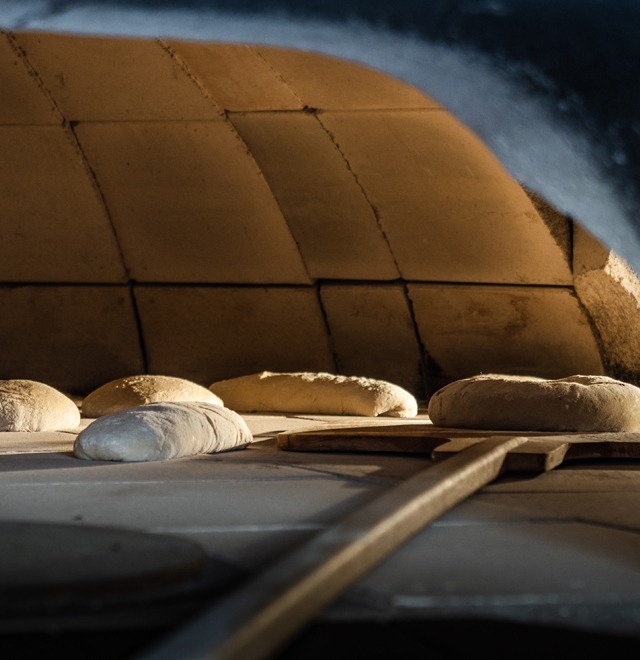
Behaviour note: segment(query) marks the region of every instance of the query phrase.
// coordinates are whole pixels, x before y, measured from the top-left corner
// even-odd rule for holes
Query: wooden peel
[[[277,445],[280,450],[306,452],[344,452],[403,453],[429,456],[433,460],[440,460],[486,438],[493,437],[512,438],[519,434],[513,431],[468,429],[437,427],[429,423],[386,426],[367,426],[323,429],[280,433],[277,437]],[[640,457],[640,433],[585,433],[569,432],[561,434],[548,431],[522,432],[529,442],[510,451],[505,459],[504,471],[519,471],[542,472],[550,470],[566,460],[603,459],[624,459]]]
[[[140,660],[172,660],[176,658],[228,660],[259,660],[272,657],[308,623],[348,587],[425,526],[509,469],[542,471],[552,469],[568,458],[640,458],[640,434],[571,434],[558,436],[538,434],[534,437],[505,434],[486,437],[467,431],[470,437],[431,428],[419,453],[432,452],[437,461],[321,533],[292,553],[286,556],[227,598],[215,603],[193,621],[142,656]],[[369,451],[398,451],[398,428],[386,428],[375,431],[354,428],[280,434],[277,444],[284,449],[326,451],[328,446],[344,446],[345,437],[361,437],[358,451],[365,451],[363,438],[373,434],[375,438]],[[392,448],[381,449],[386,433],[393,437]]]
[[[436,427],[430,423],[414,423],[385,426],[379,425],[311,428],[313,429],[284,432],[277,435],[277,445],[280,450],[306,452],[364,452],[405,453],[431,456],[432,452],[438,447],[454,438],[478,439],[498,436],[513,437],[518,434],[513,431],[459,429]],[[527,432],[527,437],[550,435],[543,432]]]

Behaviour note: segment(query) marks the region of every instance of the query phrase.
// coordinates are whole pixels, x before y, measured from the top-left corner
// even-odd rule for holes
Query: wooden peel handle
[[[228,660],[259,660],[271,657],[285,646],[288,641],[348,587],[407,540],[441,515],[496,478],[501,473],[507,453],[527,441],[524,437],[499,437],[485,440],[423,470],[315,537],[296,551],[280,560],[227,598],[217,602],[184,627],[138,659],[143,660],[172,660],[176,658]]]

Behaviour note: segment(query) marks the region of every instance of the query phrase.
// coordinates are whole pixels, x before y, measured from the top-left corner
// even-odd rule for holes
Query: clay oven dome
[[[166,40],[133,40],[17,32],[0,34],[0,76],[5,90],[0,108],[0,230],[0,378],[31,378],[79,394],[116,377],[145,372],[185,377],[203,384],[264,369],[328,371],[390,379],[422,397],[449,380],[487,371],[557,377],[580,373],[634,376],[640,371],[636,356],[637,280],[625,264],[571,221],[523,190],[472,132],[425,94],[384,74],[330,57],[281,49]]]

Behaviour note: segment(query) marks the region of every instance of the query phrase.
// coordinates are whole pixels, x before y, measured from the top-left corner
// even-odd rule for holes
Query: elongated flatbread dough
[[[419,409],[415,397],[403,388],[385,381],[361,377],[337,375],[320,372],[304,372],[282,373],[264,371],[255,374],[219,381],[211,384],[209,389],[223,399],[226,405],[236,410],[248,412],[266,411],[344,415],[414,417]]]
[[[531,377],[491,374],[484,374],[452,382],[436,392],[429,401],[428,413],[433,425],[447,427],[523,431],[640,432],[640,388],[609,377],[597,375],[576,375],[554,380]]]
[[[233,411],[221,406],[199,402],[158,402],[135,407],[99,417],[77,435],[74,445],[74,453],[78,458],[98,460],[134,462],[164,460],[197,454],[221,452],[245,447],[252,439],[252,435],[243,418]]]
[[[32,432],[73,430],[79,426],[81,419],[78,407],[74,401],[53,387],[36,381],[19,379],[0,381],[0,431]]]
[[[223,406],[223,401],[206,387],[182,378],[159,375],[136,375],[116,379],[102,385],[85,396],[82,402],[82,413],[84,417],[95,418],[129,408],[150,403],[166,401],[196,401],[210,403]]]

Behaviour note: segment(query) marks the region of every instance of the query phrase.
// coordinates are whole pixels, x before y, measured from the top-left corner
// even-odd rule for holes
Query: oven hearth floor
[[[541,639],[541,629],[584,641],[585,652],[599,648],[597,642],[637,645],[640,634],[640,461],[566,465],[539,476],[504,476],[437,520],[346,592],[283,656],[287,658],[351,657],[348,649],[364,646],[358,630],[370,644],[369,657],[385,657],[385,643],[410,644],[420,658],[428,648],[434,658],[464,658],[464,640],[517,639]],[[275,446],[276,433],[319,425],[408,423],[404,421],[380,418],[243,414],[256,439],[246,450],[147,463],[114,463],[79,460],[72,455],[74,433],[0,433],[0,522],[56,523],[141,531],[184,538],[203,548],[212,566],[222,566],[239,579],[261,569],[346,514],[423,468],[429,459],[412,455],[285,452]],[[41,646],[29,656],[25,639],[51,647],[51,636],[74,635],[75,657],[89,657],[81,640],[94,645],[93,657],[130,658],[123,631],[136,636],[136,616],[126,613],[126,625],[115,616],[100,619],[99,607],[94,621],[86,614],[22,622],[13,629],[11,616],[0,625],[0,656],[12,659],[11,642],[23,642],[20,658],[39,656]],[[154,615],[158,629],[168,624],[161,608],[139,608],[139,629],[155,632]],[[96,643],[97,634],[109,640],[111,628],[121,632],[122,647]],[[344,657],[327,646],[330,635],[337,635]],[[429,422],[423,413],[414,421]],[[534,642],[524,644],[533,654]]]

